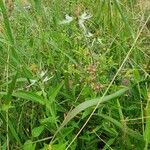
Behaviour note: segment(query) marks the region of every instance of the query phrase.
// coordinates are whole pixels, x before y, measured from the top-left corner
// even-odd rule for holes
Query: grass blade
[[[13,45],[14,44],[14,40],[10,25],[7,12],[4,4],[3,0],[0,0],[0,8],[1,8],[4,20],[4,23],[6,31],[7,34],[11,44]]]
[[[147,150],[148,149],[148,145],[150,142],[150,117],[149,119],[150,113],[150,94],[149,92],[148,97],[146,109],[146,117],[145,115],[146,119],[146,124],[144,136],[145,141],[146,141],[144,150]]]
[[[20,138],[17,133],[14,127],[12,122],[11,122],[9,118],[8,122],[8,126],[10,131],[12,135],[18,143],[20,145],[22,145]],[[7,122],[6,120],[6,116],[5,118],[4,116],[1,112],[0,114],[0,118],[2,118],[5,123]]]
[[[12,80],[12,81],[8,89],[8,91],[6,97],[6,102],[8,105],[11,101],[13,90],[14,90],[17,79],[18,75],[18,72],[17,72],[13,79]]]
[[[125,132],[132,137],[133,137],[138,140],[143,141],[144,141],[143,136],[139,133],[127,127],[126,128],[127,131]],[[111,117],[108,116],[103,114],[98,115],[102,117],[103,117],[103,118],[108,120],[121,129],[124,129],[124,126],[119,122]]]
[[[11,28],[7,12],[6,8],[3,1],[4,0],[0,0],[0,7],[2,11],[3,19],[4,21],[5,31],[10,43],[11,47],[11,51],[12,57],[14,61],[16,64],[20,64],[21,60],[18,55],[14,47],[15,42]]]
[[[126,31],[129,31],[132,36],[133,39],[134,37],[134,35],[128,22],[125,15],[124,14],[122,10],[118,1],[119,0],[114,0],[114,5],[115,3],[116,7],[118,10],[123,20],[123,21],[125,24],[128,30]]]
[[[103,99],[99,98],[94,99],[86,101],[80,104],[76,107],[70,112],[68,114],[65,119],[56,133],[57,133],[66,125],[67,125],[70,120],[74,118],[77,114],[90,107],[97,105],[99,102],[100,100],[101,102],[99,103],[103,103],[115,98],[116,98],[123,95],[123,94],[129,90],[129,88],[124,88],[110,95],[104,97]]]
[[[31,92],[19,91],[20,92],[13,93],[14,98],[15,97],[24,99],[29,100],[33,102],[40,103],[38,104],[45,105],[45,100],[38,95]]]
[[[32,101],[33,102],[38,103],[42,105],[45,105],[45,100],[41,97],[38,95],[32,92],[20,91],[12,93],[12,96],[18,98],[20,98]],[[5,92],[0,92],[0,95],[3,96],[7,95],[7,93]]]

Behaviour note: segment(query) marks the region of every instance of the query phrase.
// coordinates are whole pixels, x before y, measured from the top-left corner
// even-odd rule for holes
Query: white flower
[[[91,18],[93,16],[89,14],[88,15],[85,11],[80,17],[80,19],[85,21],[86,20]]]
[[[39,77],[37,79],[30,79],[30,84],[26,87],[29,88],[38,82],[41,81],[42,83],[44,83],[48,81],[53,78],[53,76],[49,77],[48,76],[45,76],[47,72],[47,70],[46,71],[41,71],[41,73],[40,73]],[[44,76],[45,76],[45,77]]]
[[[82,28],[84,32],[84,34],[86,37],[90,37],[94,35],[93,34],[89,32],[87,28],[85,27],[84,22],[92,17],[92,15],[88,15],[85,11],[79,18],[78,23],[81,29]]]
[[[37,81],[38,80],[34,80],[30,79],[31,84],[26,87],[28,88],[34,85]]]
[[[47,72],[47,69],[46,71],[42,71],[40,75],[40,78],[44,77]]]
[[[87,20],[91,18],[92,16],[87,14],[85,11],[79,18],[78,23],[81,28],[85,31],[86,31],[86,28],[84,24],[85,20]]]
[[[65,15],[65,19],[59,22],[59,24],[68,24],[73,21],[73,17],[72,17],[67,14]]]
[[[79,19],[78,23],[80,28],[82,28],[85,32],[86,30],[86,28],[84,24],[84,20]]]
[[[88,31],[85,35],[87,37],[92,37],[94,35],[92,33]]]
[[[47,76],[43,79],[43,83],[48,81],[53,78],[53,76],[49,77]]]
[[[31,5],[26,5],[25,4],[24,9],[30,10],[31,9]]]
[[[47,75],[43,80],[43,82],[47,82],[50,78],[49,79]]]
[[[30,80],[31,84],[34,84],[38,81],[36,80],[31,80],[33,79]]]
[[[90,32],[89,32],[84,23],[84,22],[92,17],[92,15],[88,14],[85,12],[82,14],[81,13],[81,17],[80,15],[78,21],[79,26],[83,31],[83,32],[86,37],[90,37],[94,35]],[[74,18],[70,16],[67,14],[65,15],[65,19],[59,22],[59,24],[68,24],[73,21]]]

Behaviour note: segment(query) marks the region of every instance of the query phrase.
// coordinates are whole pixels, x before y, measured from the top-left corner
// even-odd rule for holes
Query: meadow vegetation
[[[9,6],[1,0],[0,1],[0,150],[85,150],[146,150],[150,149],[150,4],[148,0],[47,0],[32,0],[24,1],[16,0]]]

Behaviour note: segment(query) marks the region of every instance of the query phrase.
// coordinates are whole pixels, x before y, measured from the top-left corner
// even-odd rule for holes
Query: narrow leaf
[[[14,90],[17,79],[18,73],[16,73],[16,74],[12,80],[12,83],[11,81],[9,88],[8,86],[8,91],[6,97],[6,104],[9,104],[11,100],[13,91]]]
[[[13,124],[9,118],[9,120],[8,124],[9,130],[11,134],[19,144],[21,147],[22,145],[22,144],[18,134],[16,131],[16,130]],[[5,123],[6,125],[6,117],[2,114],[4,113],[0,113],[0,118],[2,118],[2,119]]]
[[[79,113],[84,110],[90,107],[97,105],[99,102],[100,104],[106,102],[110,100],[118,97],[123,95],[125,92],[129,90],[129,88],[124,88],[110,95],[106,96],[103,98],[98,98],[86,101],[80,104],[76,107],[70,112],[68,114],[63,122],[57,132],[66,125],[67,125],[68,122],[72,119]]]
[[[148,144],[150,143],[150,117],[149,119],[150,113],[150,93],[148,93],[148,97],[147,104],[145,111],[146,111],[146,117],[145,115],[146,121],[145,131],[144,134],[144,138],[146,142],[145,146],[145,150],[148,148]]]
[[[127,127],[126,128],[126,133],[131,136],[138,140],[143,141],[144,141],[143,136],[139,133],[138,132],[131,129]],[[123,130],[124,126],[119,122],[111,117],[108,116],[103,114],[99,114],[99,116],[103,117],[103,118],[108,120],[118,127]]]
[[[45,104],[45,100],[41,97],[38,95],[31,92],[20,91],[18,92],[11,94],[15,97],[24,99],[29,100],[33,102],[37,102],[43,105]]]

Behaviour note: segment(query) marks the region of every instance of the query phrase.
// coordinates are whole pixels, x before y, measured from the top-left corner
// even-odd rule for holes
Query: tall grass
[[[149,60],[150,56],[149,49],[149,8],[142,4],[142,7],[139,0],[130,1],[118,0],[113,1],[109,0],[94,1],[90,0],[66,1],[59,0],[51,1],[46,0],[40,1],[28,0],[30,1],[22,1],[16,0],[14,3],[14,8],[9,16],[5,2],[0,0],[1,17],[0,30],[0,100],[0,149],[5,150],[18,149],[30,150],[41,149],[46,150],[50,149],[54,150],[79,149],[83,150],[112,149],[125,149],[148,150],[150,141],[149,114],[149,88],[150,84],[149,65]],[[61,22],[70,17],[74,21],[64,24]],[[67,14],[69,17],[64,18]]]

